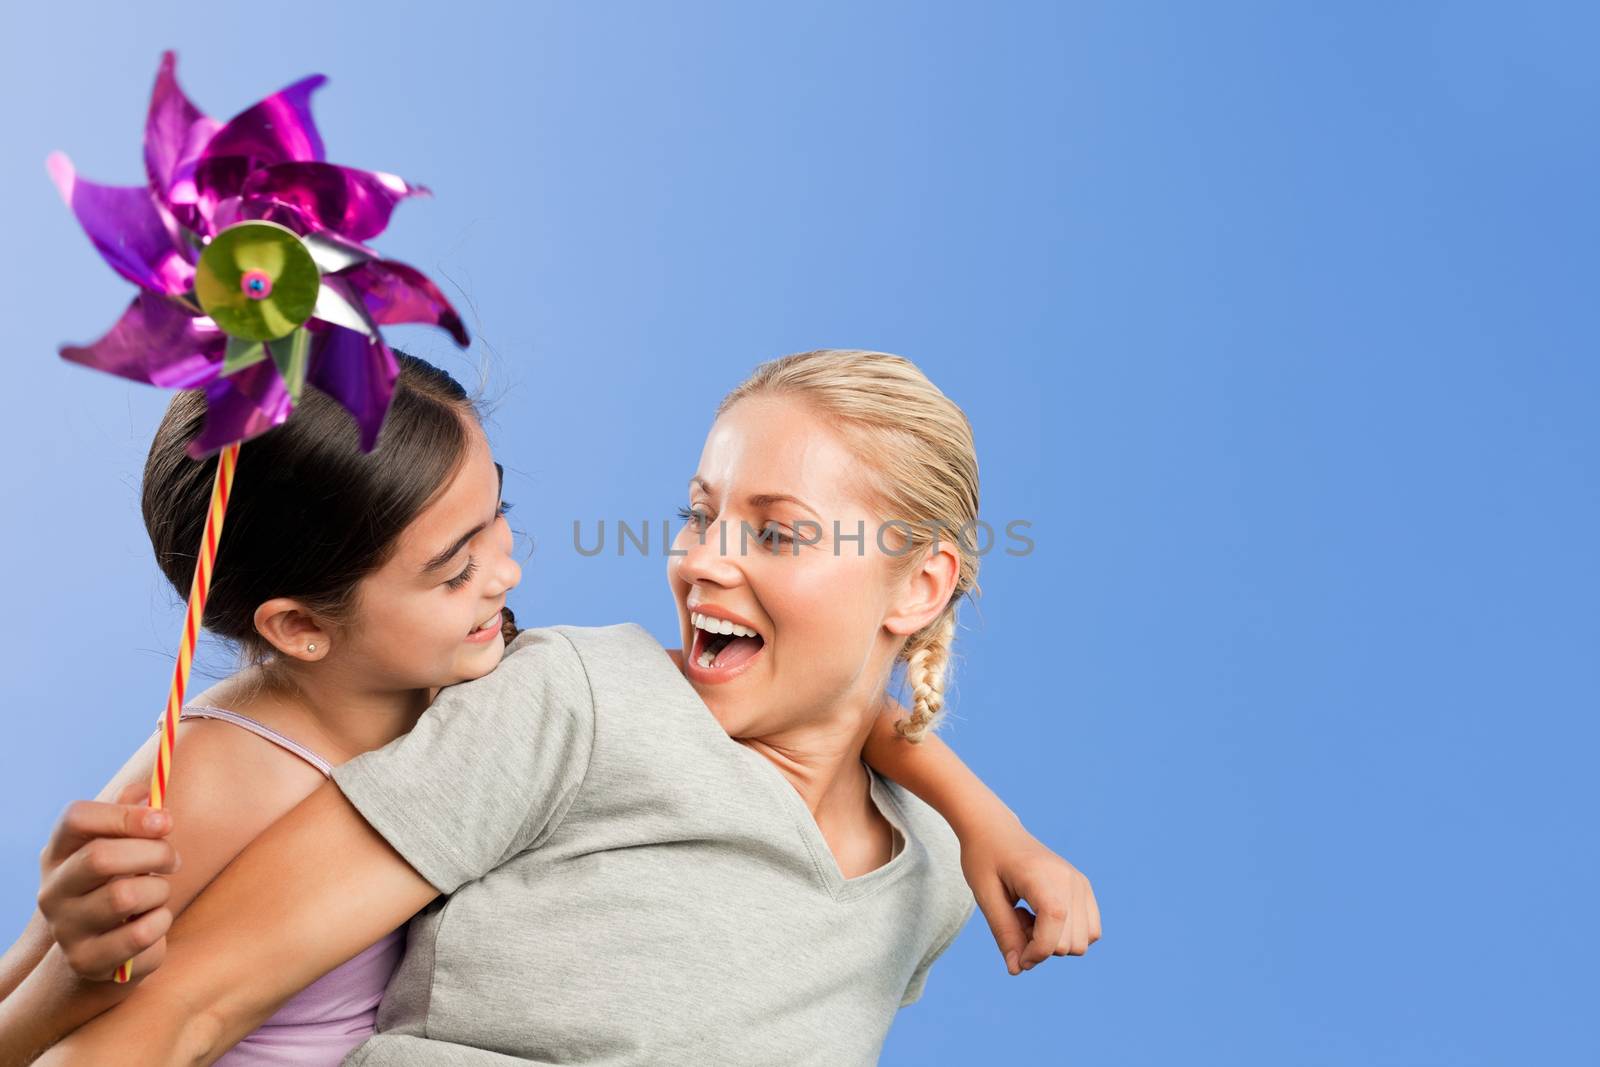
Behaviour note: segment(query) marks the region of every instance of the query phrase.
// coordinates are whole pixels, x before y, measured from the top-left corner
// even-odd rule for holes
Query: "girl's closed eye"
[[[455,577],[448,580],[445,584],[450,590],[457,590],[467,585],[476,573],[477,567],[475,559],[469,556],[467,564],[461,573]]]

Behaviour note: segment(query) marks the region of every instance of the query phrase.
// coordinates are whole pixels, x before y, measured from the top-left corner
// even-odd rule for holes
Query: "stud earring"
[[[308,643],[305,650],[309,653],[315,653],[317,649],[317,645],[314,643]]]

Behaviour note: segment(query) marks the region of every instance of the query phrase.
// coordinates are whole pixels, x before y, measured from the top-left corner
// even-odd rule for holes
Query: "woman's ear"
[[[302,602],[289,598],[276,598],[260,604],[252,617],[257,632],[284,656],[304,662],[316,662],[328,654],[331,646],[331,632],[323,626]]]
[[[909,636],[921,630],[939,616],[949,604],[959,578],[961,559],[958,548],[949,542],[941,540],[929,546],[920,562],[901,582],[884,620],[884,626],[898,636]]]

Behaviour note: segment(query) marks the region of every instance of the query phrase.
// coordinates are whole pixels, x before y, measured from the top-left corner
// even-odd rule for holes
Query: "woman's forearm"
[[[169,934],[165,961],[126,1001],[61,1042],[39,1064],[86,1067],[118,1062],[165,1065],[209,1064],[271,1016],[289,997],[402,924],[438,894],[358,814],[336,787],[328,783],[252,842],[178,919]]]
[[[895,730],[894,722],[906,713],[898,704],[890,702],[889,707],[877,720],[867,741],[864,752],[867,763],[875,770],[911,792],[935,809],[964,840],[969,833],[1003,825],[1020,825],[1015,815],[937,735],[928,734],[920,744],[908,741]]]

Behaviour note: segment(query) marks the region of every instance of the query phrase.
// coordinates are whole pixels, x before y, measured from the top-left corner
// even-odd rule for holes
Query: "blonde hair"
[[[959,599],[978,593],[976,537],[979,497],[978,467],[970,423],[964,414],[910,361],[898,356],[873,351],[826,349],[790,355],[760,364],[749,378],[725,397],[715,413],[719,416],[741,400],[758,395],[795,397],[829,422],[861,460],[866,492],[881,508],[899,535],[902,574],[921,562],[923,548],[937,540],[954,542],[961,557],[957,580],[949,602],[933,621],[909,637],[899,653],[912,697],[911,715],[896,726],[903,737],[919,743],[938,723],[944,704]]]

